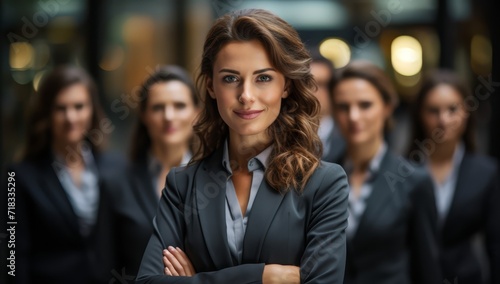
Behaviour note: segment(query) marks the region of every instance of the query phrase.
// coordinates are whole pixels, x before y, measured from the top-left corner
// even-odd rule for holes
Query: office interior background
[[[126,152],[138,102],[137,91],[142,82],[158,65],[177,64],[187,68],[195,77],[201,57],[202,45],[207,31],[217,17],[231,10],[247,8],[263,8],[274,12],[294,26],[307,46],[330,59],[338,69],[354,59],[368,59],[382,67],[393,80],[400,96],[400,105],[396,111],[396,123],[395,134],[399,141],[408,143],[410,132],[407,113],[423,75],[428,70],[439,67],[455,69],[470,84],[473,97],[470,102],[478,116],[477,141],[479,151],[500,159],[500,141],[498,127],[500,123],[499,33],[500,21],[491,0],[269,0],[86,0],[2,0],[0,20],[2,35],[0,42],[1,68],[2,166],[17,158],[24,140],[26,116],[40,81],[47,72],[59,64],[76,64],[86,69],[96,80],[100,93],[100,100],[110,121],[101,131],[109,136],[108,148]]]

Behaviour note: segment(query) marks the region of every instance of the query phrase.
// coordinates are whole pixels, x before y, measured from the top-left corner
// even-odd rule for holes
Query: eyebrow
[[[228,72],[226,73],[231,73],[239,75],[241,73],[235,70],[229,69],[224,68],[219,71],[219,73]],[[275,71],[275,69],[273,68],[263,68],[265,69],[260,69],[253,72],[253,74],[258,74],[263,73],[267,71]]]

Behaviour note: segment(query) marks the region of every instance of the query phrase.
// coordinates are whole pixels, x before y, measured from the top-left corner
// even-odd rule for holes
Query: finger
[[[184,267],[182,266],[174,254],[173,254],[169,251],[167,251],[167,256],[166,256],[169,262],[172,266],[172,269],[171,267],[167,267],[171,270],[176,270],[174,271],[171,272],[174,274],[174,276],[186,276],[185,273]],[[176,272],[179,275],[175,275]]]
[[[187,267],[190,273],[189,277],[190,276],[192,276],[196,273],[194,268],[189,258],[188,257],[180,248],[176,247],[176,249],[182,257],[186,260],[187,264]]]
[[[173,276],[169,269],[166,267],[164,269],[164,274],[169,276]]]
[[[174,255],[176,259],[182,267],[183,272],[184,270],[185,275],[180,274],[183,276],[193,276],[194,274],[194,269],[192,269],[192,266],[188,257],[179,249],[174,248],[170,246],[169,245],[168,250],[168,251]],[[181,273],[180,269],[175,268],[180,272],[178,273]],[[172,264],[176,265],[176,263],[172,261]]]
[[[171,276],[180,276],[178,272],[176,270],[173,265],[170,261],[170,260],[166,259],[169,257],[167,256],[165,260],[166,262],[166,269],[168,269],[168,270],[171,274]],[[169,254],[168,252],[167,255]]]

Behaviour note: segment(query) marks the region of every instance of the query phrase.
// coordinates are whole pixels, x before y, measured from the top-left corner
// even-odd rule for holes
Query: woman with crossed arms
[[[347,204],[348,186],[345,173],[340,166],[320,161],[321,143],[317,135],[319,104],[313,93],[316,86],[309,67],[310,57],[296,31],[287,23],[275,15],[263,10],[244,10],[233,12],[218,19],[209,31],[204,46],[199,81],[205,93],[204,108],[194,129],[201,142],[201,147],[194,155],[192,163],[186,167],[172,169],[168,175],[154,223],[154,232],[145,251],[138,277],[139,283],[342,283],[345,263],[345,229],[347,225]]]

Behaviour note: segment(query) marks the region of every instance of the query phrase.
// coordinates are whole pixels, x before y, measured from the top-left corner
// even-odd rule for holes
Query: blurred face
[[[465,130],[468,115],[463,106],[464,100],[458,91],[451,86],[442,84],[435,87],[429,91],[423,102],[421,117],[424,129],[428,137],[432,137],[432,133],[437,129],[442,130],[443,135],[440,141],[445,142],[458,142],[461,138]]]
[[[374,141],[378,141],[383,138],[384,125],[391,112],[391,108],[384,102],[380,93],[371,83],[363,79],[357,78],[351,78],[340,82],[333,91],[334,118],[348,144],[355,145],[363,145]]]
[[[279,114],[281,106],[281,100],[288,96],[285,86],[285,77],[272,66],[266,51],[259,41],[250,41],[229,43],[222,48],[217,55],[213,70],[213,78],[208,83],[208,90],[211,97],[216,100],[219,113],[233,134],[244,136],[253,135],[264,135],[267,128],[275,121]]]
[[[86,87],[82,84],[73,84],[62,90],[56,97],[54,103],[51,120],[52,131],[53,139],[59,144],[75,145],[83,140],[86,132],[90,129],[93,110],[90,95]]]
[[[171,145],[187,144],[193,133],[192,127],[198,111],[194,104],[189,87],[182,82],[178,81],[169,81],[154,84],[150,87],[146,106],[142,116],[142,120],[146,127],[153,143],[159,143],[166,146]]]
[[[317,91],[315,93],[316,98],[319,100],[321,106],[321,110],[320,114],[322,117],[330,115],[330,102],[328,88],[328,84],[330,79],[332,75],[329,68],[323,63],[311,63],[311,72],[313,76],[317,83],[318,87]]]

